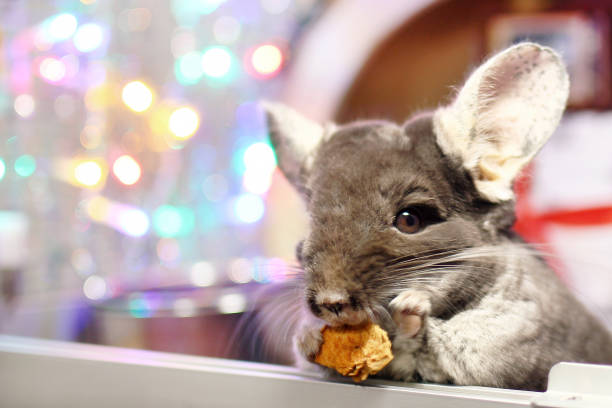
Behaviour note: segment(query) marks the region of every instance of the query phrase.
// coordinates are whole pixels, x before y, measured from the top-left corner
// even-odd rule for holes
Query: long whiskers
[[[304,291],[303,270],[300,265],[283,265],[279,268],[278,262],[260,262],[256,266],[263,276],[273,276],[279,273],[283,275],[282,281],[265,285],[252,296],[248,310],[244,313],[236,327],[232,336],[228,342],[228,349],[241,349],[243,354],[239,357],[243,359],[288,364],[292,362],[291,348],[291,340],[296,328],[303,317],[303,295]]]
[[[394,267],[407,267],[412,266],[415,268],[424,268],[444,264],[449,264],[463,261],[478,260],[484,260],[487,258],[496,258],[520,255],[541,255],[542,252],[524,245],[514,245],[510,246],[486,246],[457,249],[453,249],[446,251],[441,251],[421,256],[408,256],[400,257],[386,263],[387,270],[393,270]]]
[[[526,244],[510,244],[512,245],[486,246],[463,248],[452,248],[442,251],[427,251],[409,256],[402,256],[387,262],[382,272],[372,277],[370,283],[377,291],[378,303],[385,304],[392,298],[409,288],[418,288],[425,289],[432,288],[441,294],[435,297],[446,312],[453,312],[459,311],[459,307],[466,302],[480,301],[484,295],[483,287],[493,280],[482,278],[495,274],[499,267],[506,267],[513,264],[523,257],[542,256],[542,250]]]

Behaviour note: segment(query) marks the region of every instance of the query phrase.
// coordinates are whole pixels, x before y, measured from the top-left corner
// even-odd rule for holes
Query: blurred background
[[[612,1],[427,0],[373,2],[365,0],[80,0],[30,1],[0,0],[0,332],[4,333],[223,357],[288,362],[284,353],[261,354],[256,333],[258,305],[276,294],[261,289],[290,282],[295,273],[294,247],[306,230],[305,209],[277,169],[257,100],[282,100],[315,120],[345,122],[366,117],[405,121],[410,114],[448,102],[467,74],[490,53],[527,38],[556,48],[566,61],[572,82],[568,112],[555,135],[517,185],[519,196],[517,229],[528,241],[541,244],[561,278],[612,328],[612,122],[610,32]],[[280,330],[276,345],[289,344],[289,332]],[[240,321],[250,329],[235,332]]]

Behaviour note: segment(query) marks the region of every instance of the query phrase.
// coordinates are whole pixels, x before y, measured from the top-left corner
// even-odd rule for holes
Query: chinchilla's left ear
[[[267,124],[271,142],[275,150],[279,167],[292,184],[306,199],[309,195],[307,186],[307,182],[317,149],[332,127],[325,127],[307,118],[285,105],[278,103],[264,101],[260,103],[265,112]]]
[[[438,109],[434,115],[434,129],[439,146],[446,155],[457,158],[472,176],[479,194],[485,199],[492,202],[500,202],[513,199],[512,183],[522,167],[530,161],[554,131],[563,113],[569,91],[568,75],[559,55],[549,48],[532,43],[519,43],[494,56],[477,69],[469,78],[453,103],[449,106]]]

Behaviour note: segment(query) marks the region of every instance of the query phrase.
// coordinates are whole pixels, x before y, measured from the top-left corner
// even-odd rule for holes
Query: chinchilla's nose
[[[320,291],[310,290],[307,298],[309,306],[314,315],[326,321],[333,326],[344,325],[360,325],[367,321],[370,317],[367,307],[356,297],[356,294],[352,294],[345,290],[324,290]]]
[[[342,311],[344,309],[349,306],[349,303],[336,302],[334,303],[322,303],[321,306],[322,307],[335,314],[335,315],[339,315]]]
[[[308,302],[311,309],[315,315],[320,316],[322,311],[327,311],[332,313],[338,317],[341,313],[357,309],[358,303],[354,297],[343,291],[321,291],[315,292],[313,291],[309,297]]]

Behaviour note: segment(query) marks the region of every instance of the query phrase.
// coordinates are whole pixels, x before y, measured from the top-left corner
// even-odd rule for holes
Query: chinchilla
[[[309,214],[309,230],[305,239],[297,246],[297,257],[303,270],[303,312],[293,340],[298,359],[312,361],[322,341],[321,325],[357,325],[369,321],[379,324],[390,334],[394,359],[378,376],[391,379],[537,390],[545,390],[549,369],[559,361],[612,364],[612,337],[605,327],[575,298],[543,260],[537,250],[524,243],[511,229],[515,220],[513,182],[520,170],[530,161],[553,132],[562,116],[569,90],[568,74],[559,56],[550,48],[531,43],[519,43],[492,57],[474,71],[451,104],[417,116],[400,125],[385,121],[363,121],[345,125],[317,124],[282,104],[264,103],[270,135],[282,172],[303,197]]]

